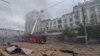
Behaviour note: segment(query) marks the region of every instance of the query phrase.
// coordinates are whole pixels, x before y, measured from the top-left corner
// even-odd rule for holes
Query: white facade
[[[73,12],[66,14],[62,16],[62,18],[64,22],[63,23],[65,29],[67,27],[72,28],[76,28],[74,16]]]
[[[83,19],[84,21],[83,15],[83,11],[85,16],[86,22],[88,24],[93,24],[100,23],[100,0],[94,0],[92,1],[86,2],[78,5],[74,7],[73,8],[73,12],[66,14],[65,14],[60,18],[58,18],[51,20],[50,19],[44,20],[41,21],[41,20],[37,23],[40,25],[37,25],[36,29],[38,29],[34,32],[50,32],[59,31],[57,32],[64,30],[64,28],[68,27],[74,29],[72,28],[76,28],[81,24],[83,24]],[[29,17],[26,17],[26,33],[27,31],[28,33],[32,30],[30,28],[34,25],[33,21],[35,20],[32,18],[35,18],[34,15],[33,16],[30,12]],[[27,25],[27,22],[29,20],[31,21],[29,21]],[[37,13],[32,13],[35,14]],[[28,28],[28,32],[27,30]]]
[[[100,23],[100,0],[92,0],[94,1],[89,1],[84,3],[78,4],[78,5],[73,7],[73,12],[66,14],[62,16],[62,19],[66,18],[67,20],[67,26],[71,28],[77,28],[81,23],[82,25],[84,20],[83,15],[83,11],[84,13],[84,14],[86,21],[87,26],[88,25],[93,24]]]
[[[67,25],[67,19],[57,18],[56,19],[50,20],[51,19],[41,21],[42,27],[41,31],[42,29],[42,32],[58,32],[64,30],[64,29]]]
[[[89,1],[85,3],[81,4],[78,5],[73,8],[74,16],[76,26],[77,25],[82,24],[84,19],[83,16],[83,11],[85,16],[86,22],[88,24],[93,24],[100,23],[100,0],[93,0],[95,1],[90,1],[89,3]]]

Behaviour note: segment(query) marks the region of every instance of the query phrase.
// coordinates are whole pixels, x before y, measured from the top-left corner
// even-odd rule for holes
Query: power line
[[[67,0],[63,0],[63,1],[57,3],[46,8],[43,10],[48,9],[52,7],[56,6],[66,1]]]
[[[8,4],[10,4],[10,2],[4,0],[0,0]]]
[[[47,7],[48,8],[44,8],[42,13],[48,9],[52,7],[54,7],[66,1],[67,0],[63,0],[63,1],[57,3]],[[49,19],[50,17],[46,14]]]

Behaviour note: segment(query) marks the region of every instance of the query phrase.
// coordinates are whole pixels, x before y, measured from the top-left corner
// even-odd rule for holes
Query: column
[[[83,17],[82,8],[80,8],[79,11],[80,23],[83,23]]]
[[[97,22],[100,22],[99,18],[98,14],[99,16],[98,9],[97,5],[95,5],[95,9],[96,13]]]
[[[90,14],[90,9],[88,7],[86,12],[87,16],[87,24],[89,24],[91,19]]]

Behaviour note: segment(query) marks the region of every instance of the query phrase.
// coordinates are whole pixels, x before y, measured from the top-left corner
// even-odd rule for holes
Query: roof
[[[84,3],[79,3],[78,5],[74,6],[74,8],[86,6],[88,5],[100,3],[100,0],[94,0],[92,1],[87,1]]]

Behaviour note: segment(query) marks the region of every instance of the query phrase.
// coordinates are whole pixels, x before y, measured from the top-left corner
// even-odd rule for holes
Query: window
[[[98,5],[97,7],[99,14],[100,12],[100,5]]]
[[[90,20],[92,24],[96,24],[97,22],[96,15],[95,14],[91,14],[91,20]]]
[[[100,13],[99,15],[99,21],[100,19]]]
[[[56,29],[56,26],[54,26],[54,29]]]
[[[46,26],[48,26],[48,23],[46,23]]]
[[[45,28],[42,29],[45,30]]]
[[[92,14],[96,13],[94,5],[93,7],[90,7],[90,13],[94,13]]]
[[[67,27],[67,24],[65,24],[64,27]]]
[[[72,18],[70,18],[70,23],[72,20]]]
[[[81,23],[78,21],[75,22],[77,26],[78,25]]]
[[[79,20],[79,16],[77,15],[75,16],[74,16],[76,20]]]
[[[58,25],[58,28],[62,28],[62,25]]]
[[[58,21],[58,24],[62,23],[62,20],[60,18]]]
[[[73,25],[71,22],[70,26],[72,27]]]
[[[46,27],[47,30],[50,28]]]
[[[73,12],[76,14],[74,15],[78,15],[79,13],[79,11],[77,10]]]
[[[53,23],[56,24],[56,22]]]
[[[67,23],[67,19],[64,19],[64,22]]]

